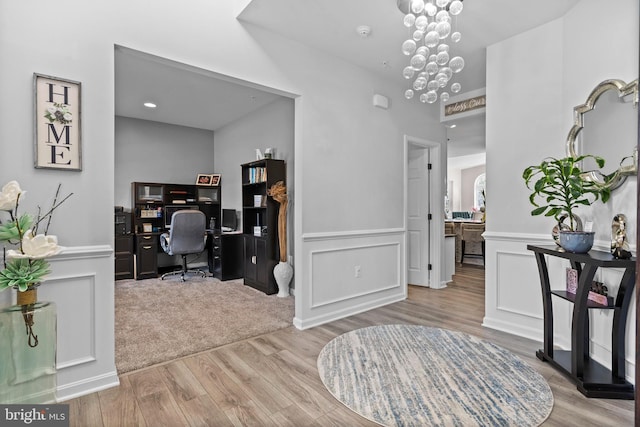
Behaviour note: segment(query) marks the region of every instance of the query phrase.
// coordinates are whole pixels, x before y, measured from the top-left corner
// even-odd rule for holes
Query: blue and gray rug
[[[494,344],[464,333],[429,327],[412,325],[384,325],[364,328],[343,334],[329,342],[320,352],[317,363],[320,376],[327,389],[342,403],[365,418],[386,426],[538,426],[551,414],[554,401],[549,385],[540,374],[512,353]]]

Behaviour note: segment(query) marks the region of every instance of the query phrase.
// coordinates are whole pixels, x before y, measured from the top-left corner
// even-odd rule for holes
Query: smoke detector
[[[369,36],[371,32],[371,28],[370,27],[365,25],[361,25],[356,28],[357,33],[362,37],[365,38]]]

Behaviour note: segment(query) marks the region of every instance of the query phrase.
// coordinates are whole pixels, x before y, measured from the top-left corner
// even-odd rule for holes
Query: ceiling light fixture
[[[461,34],[453,28],[452,22],[463,10],[462,0],[397,0],[397,6],[404,14],[403,23],[409,30],[410,37],[402,43],[402,51],[406,56],[410,56],[409,65],[403,69],[403,76],[408,80],[412,80],[411,87],[405,91],[405,97],[410,100],[420,91],[419,100],[424,103],[435,103],[439,97],[442,102],[446,102],[450,96],[448,89],[453,93],[458,93],[461,89],[460,83],[454,82],[447,88],[454,74],[459,73],[464,67],[464,59],[460,56],[453,56],[450,51],[449,42],[458,43],[461,39]]]
[[[369,26],[365,25],[361,25],[356,28],[356,32],[362,37],[365,38],[369,36],[371,32],[371,28]]]
[[[150,102],[145,102],[143,105],[148,108],[155,108],[158,106],[154,103]]]

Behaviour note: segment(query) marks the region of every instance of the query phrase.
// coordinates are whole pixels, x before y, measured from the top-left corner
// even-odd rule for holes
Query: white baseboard
[[[483,319],[482,326],[529,339],[542,343],[543,339],[542,330],[535,329],[524,327],[513,322],[505,322],[497,319],[493,319],[485,316]]]
[[[113,371],[104,375],[84,379],[73,383],[68,383],[57,388],[57,398],[58,402],[62,402],[103,390],[114,387],[119,386],[120,382],[116,371]]]
[[[393,295],[381,299],[369,301],[367,303],[341,310],[336,311],[307,319],[305,321],[301,321],[298,317],[294,317],[293,323],[295,327],[302,330],[317,326],[347,317],[396,302],[405,300],[407,296],[401,295]]]

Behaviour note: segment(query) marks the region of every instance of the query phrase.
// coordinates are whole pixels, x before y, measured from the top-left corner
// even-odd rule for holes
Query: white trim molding
[[[374,230],[303,234],[302,257],[297,260],[305,264],[304,277],[298,277],[299,282],[305,283],[307,291],[296,298],[296,314],[293,324],[300,329],[305,329],[405,299],[407,295],[405,272],[405,230],[396,228]]]

